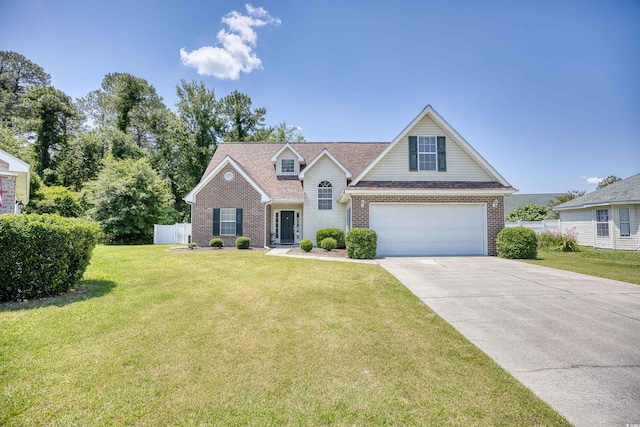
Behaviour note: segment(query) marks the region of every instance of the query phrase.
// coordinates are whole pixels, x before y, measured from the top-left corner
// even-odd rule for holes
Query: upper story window
[[[435,136],[418,136],[418,160],[419,170],[428,170],[435,171],[437,163],[436,138]]]
[[[409,152],[409,171],[435,171],[446,172],[446,137],[442,136],[426,136],[408,136]]]
[[[318,191],[317,195],[318,199],[318,210],[332,210],[333,201],[332,196],[332,184],[327,181],[322,181],[318,186]]]
[[[630,219],[629,208],[619,208],[619,217],[620,237],[628,237],[631,235],[630,230]]]
[[[596,209],[596,221],[597,237],[609,237],[609,209]]]
[[[293,159],[281,159],[281,173],[286,174],[291,173],[295,173],[295,160]]]

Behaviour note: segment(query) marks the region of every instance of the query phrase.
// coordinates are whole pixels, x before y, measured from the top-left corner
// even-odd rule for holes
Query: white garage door
[[[487,255],[486,232],[486,205],[482,204],[370,204],[370,227],[378,233],[377,255]]]

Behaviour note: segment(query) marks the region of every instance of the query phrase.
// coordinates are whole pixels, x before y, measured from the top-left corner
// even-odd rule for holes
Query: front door
[[[280,218],[281,218],[280,231],[281,235],[280,238],[280,243],[285,244],[293,244],[294,242],[295,231],[294,226],[294,211],[281,211]]]

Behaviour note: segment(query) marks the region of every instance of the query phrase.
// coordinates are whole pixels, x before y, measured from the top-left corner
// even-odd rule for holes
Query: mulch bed
[[[311,252],[306,252],[298,247],[293,247],[286,253],[292,255],[298,255],[319,256],[331,258],[346,258],[346,249],[335,249],[331,251],[327,251],[321,248],[312,248]]]
[[[181,247],[172,247],[167,250],[172,251],[239,251],[238,247],[225,247],[221,248],[207,247],[198,247],[191,249],[185,245]],[[264,251],[264,248],[255,248],[251,247],[247,249],[241,249],[241,251]]]

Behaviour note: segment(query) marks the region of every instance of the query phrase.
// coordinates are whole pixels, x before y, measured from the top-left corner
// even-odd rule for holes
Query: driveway
[[[521,382],[575,425],[582,426],[640,424],[640,286],[492,257],[404,257],[379,259],[379,263],[396,277],[420,299]]]

